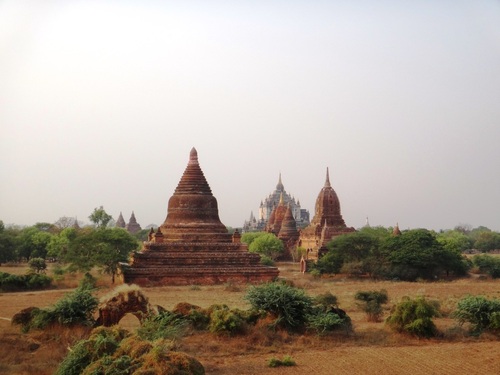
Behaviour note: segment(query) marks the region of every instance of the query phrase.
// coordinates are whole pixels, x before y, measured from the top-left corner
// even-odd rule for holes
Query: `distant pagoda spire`
[[[326,173],[326,178],[324,187],[331,187],[329,175],[329,169],[327,166]]]
[[[123,216],[121,211],[115,225],[117,227],[124,228],[126,227],[126,223],[123,217]]]
[[[126,229],[131,233],[135,233],[141,230],[142,230],[141,226],[138,224],[134,213],[133,210],[129,221],[130,222],[126,225]]]
[[[399,224],[397,222],[396,225],[393,229],[393,233],[392,231],[393,236],[398,236],[402,234],[399,228]]]
[[[282,182],[281,173],[280,171],[279,174],[279,180],[277,185],[276,186],[276,190],[282,192],[284,191],[284,186]]]

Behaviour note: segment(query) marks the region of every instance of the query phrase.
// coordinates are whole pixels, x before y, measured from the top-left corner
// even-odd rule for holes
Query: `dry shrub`
[[[178,314],[185,316],[188,316],[194,310],[198,311],[201,310],[201,307],[185,302],[180,302],[182,303],[178,303],[173,309],[172,312]]]
[[[131,336],[123,339],[117,352],[118,356],[128,355],[133,358],[137,358],[143,356],[151,350],[153,346],[151,342],[143,340],[138,340],[136,336]]]
[[[224,291],[231,292],[240,292],[241,290],[241,286],[231,281],[230,281],[224,284]]]
[[[143,361],[139,371],[143,374],[157,374],[174,375],[181,374],[202,375],[206,373],[202,364],[194,358],[184,353],[176,352],[172,352],[164,349],[161,342],[160,342],[155,344],[155,347],[147,354],[142,357]]]
[[[249,328],[245,336],[246,340],[254,345],[267,347],[290,341],[291,335],[287,329],[276,325],[276,317],[269,314],[264,317],[259,319],[255,325]]]
[[[147,297],[143,294],[141,289],[138,285],[134,284],[123,284],[116,287],[110,292],[102,296],[99,301],[101,305],[117,299],[120,299],[124,301],[128,301],[132,297],[133,297],[140,301],[145,301],[145,304],[149,302]]]
[[[41,310],[37,307],[29,307],[20,311],[13,316],[11,322],[14,325],[28,326],[34,315],[38,313]]]

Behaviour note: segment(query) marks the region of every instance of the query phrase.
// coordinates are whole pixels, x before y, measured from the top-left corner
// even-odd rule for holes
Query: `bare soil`
[[[500,298],[500,281],[475,277],[444,282],[406,282],[355,280],[338,277],[316,279],[307,274],[301,274],[297,264],[280,264],[280,276],[296,286],[303,288],[312,296],[327,292],[337,295],[341,307],[348,313],[354,323],[354,334],[339,333],[324,337],[307,334],[292,334],[255,329],[244,336],[233,337],[217,336],[207,333],[192,334],[179,341],[178,348],[194,356],[202,362],[208,374],[382,374],[500,374],[500,342],[496,336],[485,334],[478,338],[469,337],[465,327],[458,327],[455,322],[448,314],[453,311],[458,300],[468,294]],[[58,282],[58,288],[44,291],[0,293],[0,374],[52,374],[75,341],[84,337],[89,333],[84,330],[60,330],[22,334],[17,327],[10,326],[10,318],[17,312],[29,306],[48,307],[77,285],[79,277],[70,275]],[[439,338],[427,340],[414,338],[394,333],[387,329],[383,323],[367,322],[364,314],[355,303],[354,296],[358,290],[375,290],[386,289],[391,300],[385,309],[384,318],[388,316],[391,307],[407,295],[413,297],[420,295],[440,301],[443,317],[434,320],[442,334]],[[188,302],[203,307],[223,303],[231,307],[249,308],[244,298],[246,286],[219,285],[215,286],[195,286],[143,288],[151,303],[171,310],[178,302]],[[293,367],[269,368],[268,361],[272,358],[281,359],[285,356],[291,356],[296,363]],[[103,295],[113,288],[108,277],[101,276],[99,282],[99,294]],[[134,316],[126,316],[119,324],[133,330],[139,323]],[[26,267],[0,267],[1,272],[25,273]]]

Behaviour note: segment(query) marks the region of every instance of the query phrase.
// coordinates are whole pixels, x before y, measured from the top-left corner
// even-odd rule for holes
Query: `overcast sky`
[[[25,225],[54,221],[63,216],[76,216],[85,223],[95,207],[101,206],[116,219],[121,210],[127,222],[133,209],[140,225],[161,224],[166,216],[168,202],[188,162],[190,148],[197,147],[201,166],[219,204],[220,221],[229,226],[240,227],[252,211],[257,214],[260,201],[275,189],[281,171],[285,188],[314,216],[314,202],[325,181],[326,168],[330,167],[330,180],[339,197],[346,225],[361,228],[368,216],[370,224],[406,228],[444,229],[466,224],[500,230],[500,1],[371,1],[255,1],[40,1],[4,0],[0,2],[0,221]]]

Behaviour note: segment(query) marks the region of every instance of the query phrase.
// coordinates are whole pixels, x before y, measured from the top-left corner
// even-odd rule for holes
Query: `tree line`
[[[313,272],[320,273],[337,274],[341,273],[353,276],[367,275],[373,278],[386,278],[413,281],[419,279],[433,280],[443,277],[456,277],[465,275],[472,266],[476,266],[496,277],[495,271],[490,273],[492,268],[500,270],[500,260],[486,255],[479,255],[469,259],[464,254],[474,248],[486,252],[491,250],[500,249],[500,233],[494,232],[485,227],[481,227],[467,231],[460,227],[450,230],[436,232],[425,229],[404,230],[400,235],[393,235],[391,228],[375,227],[365,227],[356,232],[340,236],[335,238],[327,244],[328,251],[313,267]]]
[[[66,265],[68,271],[79,271],[86,272],[97,266],[104,272],[111,275],[113,282],[120,262],[127,262],[131,252],[138,249],[139,243],[137,238],[124,229],[120,228],[109,227],[108,224],[112,218],[101,207],[95,209],[89,218],[93,224],[82,228],[75,226],[68,220],[59,219],[56,223],[38,223],[32,226],[23,228],[11,227],[6,227],[0,219],[0,263],[11,262],[27,262],[40,259],[48,261],[55,260]]]

